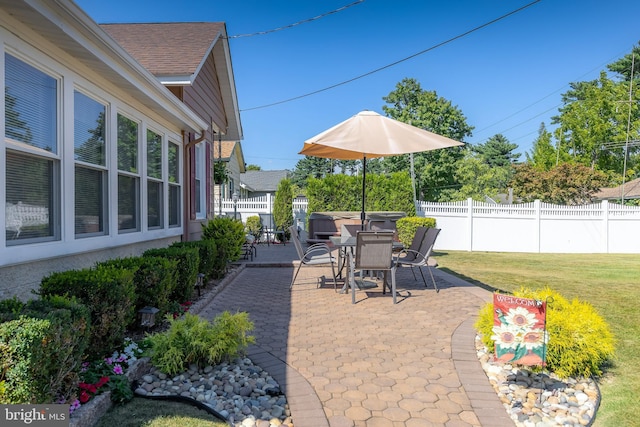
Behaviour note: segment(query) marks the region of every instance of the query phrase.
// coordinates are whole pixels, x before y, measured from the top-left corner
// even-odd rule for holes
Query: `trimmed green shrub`
[[[558,293],[547,287],[543,289],[533,290],[521,287],[513,296],[547,301],[546,329],[549,337],[546,356],[547,368],[562,378],[577,376],[601,375],[604,364],[614,355],[614,338],[607,323],[590,304],[576,299],[569,301]],[[481,309],[475,326],[481,334],[483,344],[491,351],[495,351],[494,341],[490,338],[493,334],[493,303],[488,303]]]
[[[168,312],[171,302],[170,297],[176,285],[176,280],[177,260],[163,257],[149,257],[133,257],[111,260],[99,263],[98,266],[110,266],[114,268],[127,269],[133,272],[136,298],[135,303],[135,311],[136,315],[128,326],[134,328],[137,324],[137,314],[139,310],[146,306],[151,306],[159,309],[158,317],[161,317]]]
[[[226,271],[227,263],[237,261],[240,257],[242,253],[242,246],[246,240],[246,236],[242,222],[229,217],[217,217],[202,225],[203,229],[202,239],[214,241],[217,247],[216,266],[215,270],[217,279],[223,277]]]
[[[217,364],[224,360],[229,360],[243,353],[248,345],[255,341],[254,337],[247,334],[254,326],[245,312],[240,312],[233,315],[226,311],[210,322],[195,315],[187,312],[183,318],[172,319],[167,315],[170,325],[168,330],[148,336],[145,343],[149,347],[148,354],[150,355],[152,364],[163,372],[172,375],[182,372],[191,364],[195,364],[201,367]]]
[[[135,305],[136,297],[135,292],[134,273],[127,269],[122,269],[111,266],[99,266],[92,269],[73,270],[54,273],[42,279],[39,294],[44,297],[55,295],[61,295],[69,297],[75,297],[89,308],[91,316],[91,338],[87,353],[93,358],[99,358],[110,353],[123,342],[126,327],[136,318]]]
[[[435,218],[415,217],[404,217],[396,220],[396,226],[399,240],[401,241],[406,248],[410,246],[417,228],[422,226],[425,227],[436,227],[436,222]]]
[[[362,175],[331,174],[323,178],[315,178],[311,177],[307,178],[306,194],[309,201],[308,214],[314,212],[337,211],[361,211],[362,205]],[[413,193],[409,172],[394,172],[389,174],[381,174],[367,173],[365,185],[366,189],[365,210],[369,212],[376,211],[396,211],[405,212],[409,215],[415,215],[415,207],[413,201]]]
[[[15,296],[13,298],[0,301],[0,322],[2,322],[16,319],[19,314],[25,306],[25,303],[21,301]]]
[[[49,298],[29,301],[18,317],[0,324],[0,382],[5,383],[0,393],[0,403],[46,403],[53,402],[60,398],[67,400],[75,390],[78,378],[77,373],[81,367],[83,355],[89,343],[90,335],[90,314],[87,307],[75,301],[58,296],[53,296]]]
[[[199,265],[198,272],[205,274],[205,284],[210,279],[217,277],[216,265],[215,261],[217,254],[217,246],[215,242],[211,240],[197,240],[199,241],[176,242],[171,245],[171,247],[188,247],[197,248],[199,252]]]
[[[290,233],[288,228],[293,225],[294,221],[292,212],[293,206],[293,194],[290,180],[285,178],[279,182],[275,196],[273,208],[273,217],[276,230],[284,230],[284,237],[287,241],[290,237]]]
[[[148,257],[163,257],[177,262],[176,273],[176,284],[170,296],[170,302],[185,302],[191,300],[195,287],[200,262],[199,249],[195,247],[169,247],[165,248],[150,249],[144,252],[143,256]]]

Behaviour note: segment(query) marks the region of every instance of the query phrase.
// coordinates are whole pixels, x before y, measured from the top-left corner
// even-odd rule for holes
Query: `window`
[[[206,148],[204,143],[200,143],[195,145],[195,190],[196,212],[196,219],[202,219],[206,218],[206,189],[205,162]]]
[[[139,183],[138,160],[139,140],[138,123],[118,113],[117,122],[118,182],[118,228],[119,232],[140,231],[140,208],[139,204],[140,196]]]
[[[163,225],[163,194],[162,171],[162,136],[150,130],[147,130],[147,208],[148,228],[161,228]]]
[[[107,220],[108,206],[107,201],[108,193],[105,144],[105,120],[106,106],[75,90],[74,95],[74,156],[76,161],[75,168],[75,234],[79,237],[104,234],[108,233]]]
[[[60,163],[58,155],[58,132],[59,80],[30,65],[14,56],[7,53],[5,57],[5,140],[7,149],[6,154],[6,237],[8,245],[60,239]]]
[[[180,153],[178,145],[170,142],[168,146],[168,179],[169,185],[169,227],[175,227],[180,226],[181,218],[181,199],[180,176]]]

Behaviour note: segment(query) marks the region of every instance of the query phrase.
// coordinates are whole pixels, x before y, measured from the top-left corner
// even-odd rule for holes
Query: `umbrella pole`
[[[364,155],[363,158],[363,168],[362,189],[362,200],[361,221],[361,230],[365,230],[365,195],[366,173],[366,155]]]

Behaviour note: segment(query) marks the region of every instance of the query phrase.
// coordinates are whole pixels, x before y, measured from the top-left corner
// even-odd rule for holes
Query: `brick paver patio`
[[[224,310],[248,312],[255,325],[256,344],[250,348],[250,358],[270,373],[285,391],[296,427],[346,427],[513,426],[477,359],[474,346],[475,333],[473,323],[480,307],[492,297],[489,292],[440,271],[434,271],[440,292],[425,287],[420,279],[416,282],[409,268],[399,269],[397,275],[398,288],[402,295],[394,306],[389,295],[382,295],[380,287],[356,292],[356,304],[351,304],[351,296],[334,292],[330,268],[303,266],[291,292],[289,286],[293,271],[292,260],[297,259],[293,245],[259,245],[257,259],[244,263],[240,270],[198,313],[211,319]]]

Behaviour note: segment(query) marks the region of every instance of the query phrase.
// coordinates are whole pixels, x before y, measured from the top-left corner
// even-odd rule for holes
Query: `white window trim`
[[[160,121],[153,111],[147,111],[143,105],[138,106],[139,110],[132,106],[137,102],[110,88],[106,82],[82,67],[75,67],[71,57],[67,63],[48,55],[46,50],[36,48],[23,38],[22,39],[0,27],[0,82],[4,86],[5,61],[3,56],[8,53],[58,79],[60,86],[58,92],[58,137],[57,154],[40,152],[36,147],[20,147],[20,151],[50,157],[59,163],[60,184],[58,192],[60,196],[59,205],[60,219],[58,240],[29,243],[8,247],[4,231],[0,237],[0,267],[91,251],[100,250],[164,238],[173,238],[184,234],[184,170],[183,137],[180,129],[174,125]],[[143,227],[146,220],[146,199],[140,198],[140,232],[118,233],[117,222],[117,113],[157,130],[178,147],[180,173],[178,185],[180,190],[179,210],[181,219],[177,225],[168,227],[168,174],[163,174],[164,223],[162,228],[147,230]],[[108,208],[108,233],[89,237],[75,237],[75,217],[74,174],[75,166],[73,136],[73,90],[79,90],[94,99],[103,101],[107,105],[106,120],[108,124],[106,131],[106,161],[108,188],[107,204]],[[5,128],[4,119],[4,100],[0,105],[0,164],[6,164],[6,149],[11,147],[4,139]],[[0,206],[6,206],[6,183],[0,186]],[[6,227],[5,215],[0,215],[0,230]],[[140,192],[145,191],[142,179],[145,175],[138,174],[141,184]],[[163,155],[163,168],[166,169],[167,156]],[[106,86],[96,86],[96,82],[102,82]]]
[[[195,165],[195,179],[200,181],[200,192],[194,195],[200,200],[200,210],[196,210],[196,219],[200,220],[205,219],[207,214],[206,197],[206,146],[206,142],[203,141],[195,145],[194,155],[195,157],[194,161]],[[195,206],[198,206],[197,202]]]

